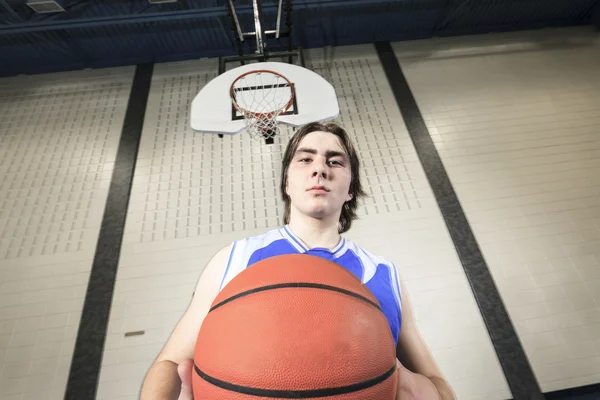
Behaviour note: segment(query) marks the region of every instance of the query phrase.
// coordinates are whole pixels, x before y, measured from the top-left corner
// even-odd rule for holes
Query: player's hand
[[[181,390],[179,395],[178,400],[193,400],[192,377],[193,363],[193,359],[187,359],[180,363],[177,369],[181,382]]]
[[[441,400],[438,390],[435,386],[429,379],[422,375],[414,373],[406,368],[396,359],[399,376],[398,388],[396,396],[396,400]]]

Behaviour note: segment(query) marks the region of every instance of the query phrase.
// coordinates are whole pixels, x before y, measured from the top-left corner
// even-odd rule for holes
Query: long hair
[[[280,190],[285,205],[284,224],[289,224],[291,208],[291,200],[286,191],[288,175],[288,170],[293,157],[300,143],[305,136],[312,132],[318,131],[331,133],[337,136],[344,150],[349,157],[351,169],[351,176],[350,191],[352,198],[343,205],[338,226],[338,231],[340,234],[348,231],[351,227],[353,220],[357,219],[356,211],[358,207],[358,201],[367,195],[362,187],[360,179],[360,162],[357,153],[351,140],[347,132],[341,127],[334,123],[328,123],[314,122],[306,125],[299,129],[289,141],[283,157]]]

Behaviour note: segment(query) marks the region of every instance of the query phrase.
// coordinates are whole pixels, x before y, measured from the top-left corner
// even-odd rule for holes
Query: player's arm
[[[167,342],[147,373],[143,383],[140,396],[140,400],[156,400],[177,399],[180,392],[181,384],[177,370],[178,364],[187,359],[193,359],[197,336],[201,325],[210,308],[210,306],[217,295],[229,256],[231,245],[229,245],[219,251],[207,264],[198,281],[191,303],[176,326]]]
[[[401,282],[402,306],[402,325],[396,352],[399,361],[400,375],[399,391],[409,391],[410,395],[406,396],[406,392],[402,398],[421,399],[433,399],[438,398],[442,400],[456,400],[455,394],[443,375],[431,353],[421,336],[415,323],[412,306],[408,292],[403,282]]]

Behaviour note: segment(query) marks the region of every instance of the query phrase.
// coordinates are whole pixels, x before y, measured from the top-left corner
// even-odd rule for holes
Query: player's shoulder
[[[279,248],[281,242],[287,242],[282,233],[280,228],[275,228],[259,234],[243,236],[231,244],[230,256],[230,260],[238,263],[243,262],[247,262],[253,254],[267,248]]]
[[[283,239],[283,236],[281,232],[281,228],[275,228],[269,230],[266,232],[254,235],[244,236],[238,240],[232,243],[232,247],[236,246],[262,247],[271,243],[275,241]]]
[[[363,282],[366,283],[368,282],[377,275],[387,277],[382,281],[378,280],[377,282],[385,282],[384,285],[386,291],[391,290],[393,292],[399,306],[400,308],[401,300],[401,280],[399,270],[393,262],[382,256],[377,255],[351,241],[349,241],[346,245],[359,259],[363,269]],[[378,275],[378,273],[384,272]]]
[[[240,238],[229,243],[220,249],[213,258],[213,261],[223,265],[224,270],[235,255],[241,253],[245,253],[254,249],[258,249],[282,236],[281,235],[276,228],[263,233],[254,235],[241,236]]]
[[[366,261],[376,266],[381,264],[389,266],[394,266],[393,262],[392,262],[384,257],[373,253],[365,248],[359,245],[355,242],[347,239],[345,239],[346,243],[345,244],[348,250],[352,251],[362,262]]]

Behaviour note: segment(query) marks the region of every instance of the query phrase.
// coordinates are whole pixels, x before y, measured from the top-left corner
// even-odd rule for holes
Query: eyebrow
[[[339,156],[344,158],[348,158],[348,156],[343,152],[338,151],[334,150],[327,150],[325,153],[325,157],[328,158]],[[317,150],[312,148],[303,148],[305,147],[297,149],[295,155],[297,155],[300,153],[307,153],[314,154],[314,155],[318,154]]]

